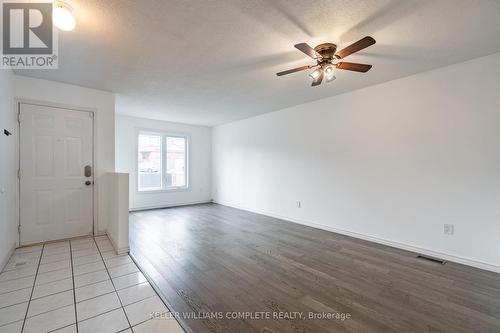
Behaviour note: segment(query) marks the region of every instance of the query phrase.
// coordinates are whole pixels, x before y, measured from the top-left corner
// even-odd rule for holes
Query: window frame
[[[190,135],[186,133],[182,133],[149,129],[138,128],[136,131],[135,142],[135,160],[136,184],[135,189],[137,194],[159,193],[172,192],[177,192],[190,190]],[[139,187],[139,179],[140,175],[139,170],[139,139],[140,135],[156,135],[161,136],[161,171],[162,175],[161,182],[162,187],[158,189],[153,189],[141,190]],[[167,163],[167,137],[181,138],[185,138],[185,186],[165,187],[165,182]]]

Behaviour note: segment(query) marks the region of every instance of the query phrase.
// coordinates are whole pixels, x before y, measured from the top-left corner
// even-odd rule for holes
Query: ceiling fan
[[[310,47],[307,43],[300,43],[295,45],[296,48],[317,61],[317,65],[308,65],[276,73],[277,76],[281,76],[296,72],[313,68],[316,68],[310,75],[313,80],[312,86],[317,86],[321,84],[324,77],[327,83],[335,80],[335,69],[349,70],[364,73],[371,69],[372,65],[346,62],[340,60],[352,54],[372,45],[376,42],[372,37],[367,36],[337,52],[336,51],[337,45],[330,43],[325,43],[317,45],[315,48]]]

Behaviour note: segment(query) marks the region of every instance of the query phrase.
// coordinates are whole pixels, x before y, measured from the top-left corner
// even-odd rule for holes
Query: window
[[[172,189],[187,188],[187,136],[177,136],[154,133],[140,133],[138,137],[138,191],[168,190]]]
[[[139,151],[138,161],[139,184],[139,190],[155,190],[162,189],[162,137],[159,135],[151,135],[141,134],[139,137],[139,145],[138,143]]]
[[[166,171],[167,176],[166,179],[166,187],[182,187],[186,186],[186,175],[185,171],[186,153],[186,139],[182,137],[168,137],[167,135],[166,140]]]

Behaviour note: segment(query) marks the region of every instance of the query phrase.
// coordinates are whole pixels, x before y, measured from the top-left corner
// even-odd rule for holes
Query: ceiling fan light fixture
[[[332,64],[328,64],[330,65],[325,66],[324,70],[325,74],[325,78],[326,82],[330,82],[336,79],[335,72],[335,66],[332,65]]]
[[[309,75],[313,80],[311,87],[319,86],[323,80],[330,82],[336,79],[336,75],[337,70],[344,70],[362,73],[365,73],[371,69],[373,65],[347,62],[342,60],[346,57],[370,46],[377,42],[371,36],[366,36],[337,52],[337,45],[332,43],[326,43],[320,44],[313,48],[306,43],[295,44],[295,48],[316,61],[316,64],[306,65],[300,67],[287,70],[276,73],[277,77],[313,68],[315,69]]]
[[[331,75],[329,76],[325,76],[325,81],[328,82],[334,81],[336,78],[336,76],[335,75]]]
[[[322,72],[323,69],[320,67],[318,68],[312,72],[309,76],[314,80],[316,80],[321,76]]]
[[[72,8],[66,4],[62,2],[58,2],[54,4],[53,15],[53,22],[55,26],[61,30],[66,31],[71,31],[75,29],[76,23],[75,19],[72,13]]]

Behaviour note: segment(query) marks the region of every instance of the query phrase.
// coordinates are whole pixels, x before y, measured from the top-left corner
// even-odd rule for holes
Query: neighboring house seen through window
[[[187,188],[187,137],[153,133],[140,133],[138,137],[138,191],[145,191],[165,190],[183,188]]]

